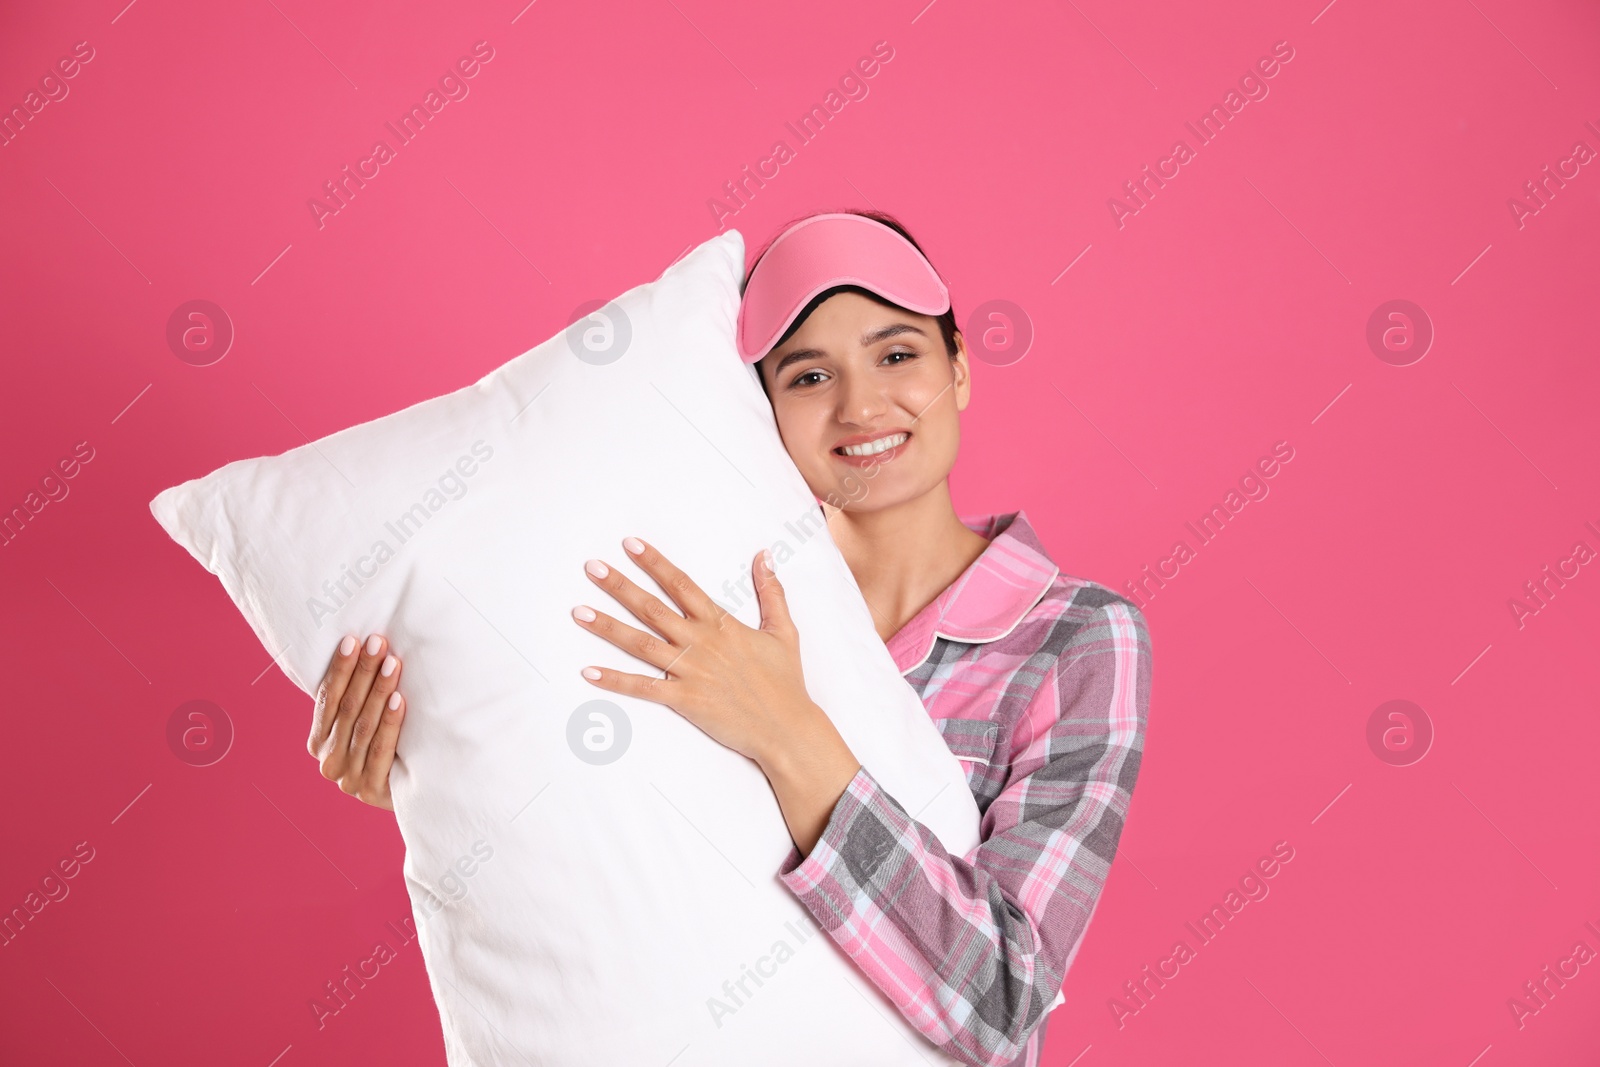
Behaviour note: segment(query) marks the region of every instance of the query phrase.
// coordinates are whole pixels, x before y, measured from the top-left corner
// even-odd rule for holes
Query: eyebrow
[[[904,322],[887,325],[863,334],[860,339],[860,346],[869,347],[892,337],[907,333],[915,333],[927,339],[928,335],[923,329]],[[784,369],[792,363],[812,358],[822,357],[827,353],[815,348],[796,349],[782,357],[772,372],[774,377],[782,373]]]

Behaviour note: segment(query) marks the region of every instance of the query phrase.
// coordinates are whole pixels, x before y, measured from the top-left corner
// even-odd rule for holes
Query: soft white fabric
[[[733,341],[744,241],[733,229],[706,241],[653,282],[627,291],[588,323],[553,337],[466,387],[275,456],[241,460],[160,493],[150,507],[165,529],[216,576],[293,683],[312,694],[342,633],[383,632],[406,661],[401,685],[409,704],[390,784],[406,852],[404,872],[452,1067],[526,1063],[586,1067],[954,1064],[907,1024],[775,877],[792,839],[760,769],[661,704],[611,696],[580,678],[586,662],[647,674],[652,668],[577,626],[569,609],[582,602],[628,616],[581,573],[586,558],[604,558],[659,594],[619,545],[631,533],[651,541],[744,623],[759,626],[759,606],[746,590],[754,552],[771,546],[798,627],[807,687],[872,774],[957,857],[978,845],[978,814],[959,763],[894,665],[809,490],[784,449],[753,367],[740,363]],[[586,762],[584,738],[620,749],[621,717],[573,718],[581,705],[599,698],[622,708],[631,737],[614,762]]]

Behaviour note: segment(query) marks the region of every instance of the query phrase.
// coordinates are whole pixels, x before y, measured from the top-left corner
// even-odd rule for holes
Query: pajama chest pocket
[[[985,720],[950,718],[936,721],[947,747],[964,763],[988,766],[993,757],[998,735],[999,724]]]

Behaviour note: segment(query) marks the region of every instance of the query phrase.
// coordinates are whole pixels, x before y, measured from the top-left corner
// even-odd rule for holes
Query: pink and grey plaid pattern
[[[954,857],[862,767],[836,806],[821,838],[806,858],[793,847],[778,875],[835,941],[929,1041],[965,1063],[990,1067],[1036,1067],[1044,1039],[1045,1023],[1100,896],[1121,833],[1141,759],[1151,677],[1149,636],[1140,610],[1101,585],[1062,574],[1045,553],[1023,512],[961,520],[992,543],[954,583],[891,638],[887,646],[963,766],[982,815],[981,842],[968,856]]]

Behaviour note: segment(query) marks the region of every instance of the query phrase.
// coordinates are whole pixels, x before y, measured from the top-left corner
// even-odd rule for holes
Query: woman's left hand
[[[782,584],[769,566],[770,552],[764,550],[753,560],[753,576],[761,611],[761,628],[750,628],[731,615],[653,547],[631,537],[622,542],[632,558],[676,603],[682,615],[602,561],[592,559],[585,565],[589,578],[655,632],[645,631],[586,605],[575,608],[572,615],[583,627],[666,673],[662,678],[590,666],[583,675],[600,688],[665,704],[722,744],[768,767],[773,757],[806,745],[806,739],[837,736],[830,719],[806,692],[800,660],[798,632],[790,616]]]

